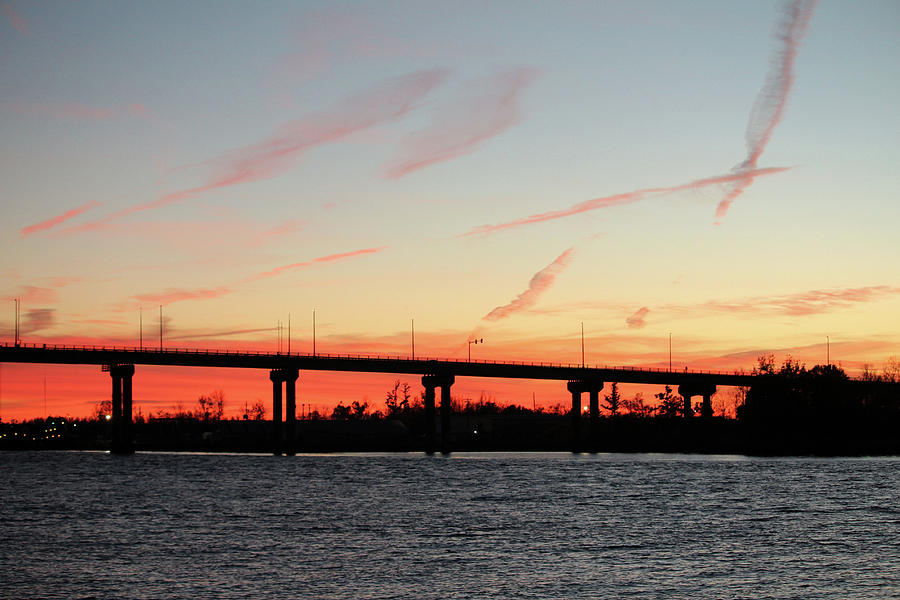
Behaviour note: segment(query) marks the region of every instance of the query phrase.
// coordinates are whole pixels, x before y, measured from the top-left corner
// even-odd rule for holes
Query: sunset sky
[[[162,305],[164,345],[276,351],[279,323],[291,322],[291,351],[311,352],[314,309],[318,352],[409,354],[414,318],[416,356],[464,358],[473,337],[472,358],[581,363],[581,323],[588,365],[668,366],[670,332],[674,368],[750,369],[760,354],[791,355],[811,366],[830,358],[852,372],[900,355],[900,143],[900,2],[611,2],[196,2],[9,1],[0,3],[0,233],[0,342],[13,343],[15,299],[20,299],[22,342],[136,345],[158,345]],[[41,417],[45,382],[48,414],[88,415],[109,392],[109,378],[98,366],[0,365],[0,418]],[[266,372],[137,367],[134,400],[144,413],[195,403],[197,396],[222,388],[229,414],[272,393]],[[363,399],[379,407],[395,376],[301,373],[297,401],[319,409]],[[453,389],[458,396],[545,406],[568,401],[564,383],[460,379]]]

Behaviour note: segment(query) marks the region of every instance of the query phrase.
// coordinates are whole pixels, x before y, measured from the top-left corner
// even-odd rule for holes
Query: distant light
[[[111,420],[111,418],[112,418],[110,414],[106,414],[108,415],[105,415],[105,417],[107,421]]]
[[[478,434],[478,430],[476,428],[474,431],[473,429],[473,434],[476,435]]]

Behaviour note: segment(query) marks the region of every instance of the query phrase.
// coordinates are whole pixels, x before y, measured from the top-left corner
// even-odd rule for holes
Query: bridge
[[[606,382],[675,385],[684,400],[683,416],[692,417],[691,398],[702,396],[701,417],[712,417],[711,397],[719,386],[750,386],[756,376],[741,372],[725,372],[624,367],[599,367],[557,363],[438,359],[359,354],[325,354],[248,352],[205,349],[146,348],[105,346],[86,346],[20,343],[16,345],[0,344],[0,362],[59,364],[97,365],[112,378],[112,451],[116,453],[133,453],[132,422],[132,380],[136,365],[153,365],[255,369],[267,370],[272,384],[272,434],[273,454],[294,454],[296,426],[296,383],[302,370],[420,375],[425,389],[426,452],[433,453],[436,447],[435,422],[435,390],[440,387],[441,452],[450,453],[450,390],[457,376],[549,380],[565,382],[572,399],[573,451],[578,449],[582,416],[582,394],[589,395],[589,425],[593,431],[599,418],[599,394]]]

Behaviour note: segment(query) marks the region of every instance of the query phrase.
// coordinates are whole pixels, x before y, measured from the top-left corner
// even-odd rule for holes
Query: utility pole
[[[287,347],[287,353],[290,354],[291,332],[291,327],[290,312],[288,315],[288,326]]]
[[[673,333],[669,332],[669,370],[671,373],[672,367],[672,334]]]
[[[159,305],[159,349],[162,353],[163,345],[163,322],[162,309],[162,305]]]
[[[142,350],[142,305],[139,309],[139,349]]]
[[[316,311],[314,308],[313,313],[312,341],[313,347],[313,356],[316,356]]]
[[[414,318],[412,318],[411,321],[411,335],[412,355],[412,359],[415,360],[415,337],[414,322]]]
[[[19,345],[19,299],[14,299],[15,303],[15,333],[14,344],[17,348]]]
[[[582,364],[582,368],[586,367],[585,366],[585,362],[584,339],[584,332],[583,321],[581,324],[581,344]]]

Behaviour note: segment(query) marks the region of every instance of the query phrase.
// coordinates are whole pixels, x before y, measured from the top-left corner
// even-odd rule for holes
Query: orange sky
[[[735,3],[610,2],[560,3],[389,3],[236,5],[226,12],[199,0],[175,5],[107,3],[86,11],[70,2],[17,3],[0,18],[0,181],[0,341],[13,343],[18,299],[22,342],[137,345],[140,332],[153,344],[162,321],[165,346],[276,350],[278,329],[291,315],[293,350],[310,350],[314,309],[319,352],[410,354],[410,321],[415,320],[417,356],[465,358],[468,338],[485,339],[471,350],[478,358],[580,363],[583,323],[587,364],[666,367],[671,334],[674,368],[751,369],[760,354],[791,355],[811,366],[830,359],[853,372],[900,354],[900,248],[897,244],[900,82],[897,3],[852,4],[800,0]],[[0,419],[42,416],[45,378],[48,412],[86,416],[109,391],[108,377],[96,368],[1,365]],[[198,396],[222,388],[229,413],[270,394],[265,373],[138,367],[134,399],[144,412],[193,406]],[[394,376],[303,373],[299,401],[323,407],[360,400],[379,406]],[[550,405],[569,401],[563,384],[463,379],[453,394],[477,399],[483,391],[501,403]]]

